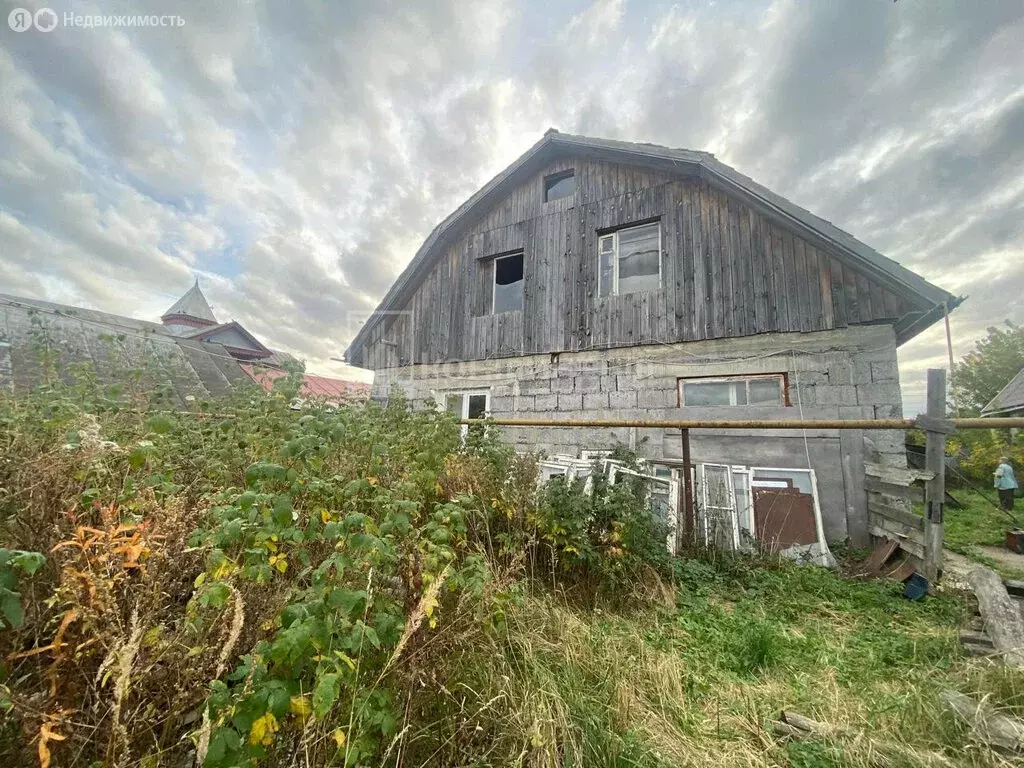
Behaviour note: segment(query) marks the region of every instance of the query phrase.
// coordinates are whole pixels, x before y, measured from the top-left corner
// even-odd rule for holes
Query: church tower
[[[206,298],[202,292],[197,278],[195,284],[161,316],[161,322],[173,335],[182,336],[191,336],[197,328],[217,325],[218,323]]]

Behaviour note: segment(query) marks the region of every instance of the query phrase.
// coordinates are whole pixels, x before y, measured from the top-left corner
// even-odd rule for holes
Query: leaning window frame
[[[664,287],[664,268],[663,235],[660,218],[648,221],[619,227],[612,231],[598,234],[597,243],[597,258],[598,298],[608,298],[622,295],[619,291],[619,237],[620,233],[656,224],[658,233],[658,291]],[[606,239],[611,239],[613,244],[612,267],[612,283],[611,292],[606,296],[602,295],[601,276],[601,264],[602,244]],[[650,291],[635,291],[636,294]]]
[[[765,373],[757,374],[726,376],[682,377],[677,378],[677,396],[679,407],[790,407],[788,387],[788,378],[786,373]],[[687,406],[685,398],[685,384],[738,382],[744,382],[748,402],[742,405],[732,402],[727,405],[714,406],[698,405]],[[779,381],[780,396],[778,404],[772,404],[762,403],[750,404],[749,383],[756,380],[765,380],[768,379]],[[730,400],[734,400],[734,389],[730,394]]]
[[[521,312],[525,310],[525,252],[522,250],[519,250],[497,255],[491,258],[491,284],[492,292],[489,316],[494,316],[500,314],[517,311]],[[495,308],[497,288],[497,262],[504,259],[513,258],[519,256],[522,260],[522,276],[521,281],[523,284],[523,299],[522,306],[516,309],[497,312]]]

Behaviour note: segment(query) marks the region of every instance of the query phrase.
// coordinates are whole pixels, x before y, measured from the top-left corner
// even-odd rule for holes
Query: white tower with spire
[[[194,285],[161,316],[161,322],[171,334],[179,336],[189,336],[195,333],[196,328],[218,325],[218,321],[200,287],[198,277]]]

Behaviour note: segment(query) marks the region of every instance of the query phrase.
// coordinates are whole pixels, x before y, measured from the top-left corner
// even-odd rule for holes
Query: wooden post
[[[926,431],[926,469],[933,477],[927,481],[925,489],[924,552],[923,574],[931,584],[937,580],[942,567],[943,557],[943,506],[945,491],[945,450],[946,436],[953,431],[952,423],[946,420],[946,373],[944,369],[927,369],[927,397],[926,416],[919,421]]]
[[[695,520],[694,503],[689,429],[683,428],[681,433],[684,485],[684,495],[685,533],[687,540],[691,542],[695,540]]]

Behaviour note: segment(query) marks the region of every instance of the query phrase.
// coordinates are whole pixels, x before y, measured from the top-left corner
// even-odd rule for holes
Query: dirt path
[[[1013,552],[1004,548],[991,546],[979,546],[975,548],[981,553],[993,559],[1003,566],[1024,573],[1024,555]]]

